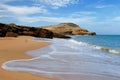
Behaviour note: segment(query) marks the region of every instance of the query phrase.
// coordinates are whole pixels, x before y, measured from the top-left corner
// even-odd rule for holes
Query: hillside
[[[44,26],[41,28],[46,29],[52,31],[53,33],[57,33],[65,35],[96,35],[96,33],[95,32],[91,32],[85,29],[84,29],[73,23],[60,23],[62,24],[48,26]]]
[[[54,38],[52,37],[61,38],[69,38],[71,37],[60,34],[54,34],[53,32],[46,29],[39,28],[27,26],[22,26],[18,25],[11,23],[13,24],[8,24],[0,23],[0,37],[15,37],[23,35],[26,36],[31,36],[43,38]]]
[[[58,38],[71,38],[67,35],[96,35],[96,34],[95,32],[91,32],[85,29],[84,29],[73,23],[62,23],[57,25],[47,26],[46,26],[39,28],[34,27],[26,26],[17,25],[13,23],[9,24],[0,23],[0,37],[15,37],[23,35],[27,36],[31,36],[43,38],[55,38],[53,37]]]

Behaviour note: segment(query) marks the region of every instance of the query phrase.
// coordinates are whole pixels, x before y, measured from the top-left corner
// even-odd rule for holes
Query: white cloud
[[[85,24],[90,24],[94,23],[94,22],[96,18],[97,17],[90,16],[96,12],[92,12],[86,11],[76,12],[67,16],[68,17],[55,17],[54,15],[53,13],[51,16],[54,16],[54,17],[46,16],[42,16],[41,14],[44,14],[49,13],[45,7],[40,7],[47,4],[48,5],[50,5],[55,8],[63,7],[67,6],[71,4],[74,4],[80,0],[36,0],[37,2],[39,1],[39,3],[43,3],[44,4],[40,4],[39,7],[35,6],[36,5],[32,6],[16,6],[4,4],[0,4],[0,9],[3,9],[1,10],[0,11],[0,12],[4,12],[6,14],[4,15],[0,13],[1,16],[0,17],[10,17],[15,20],[25,23],[43,22],[52,22],[56,23],[67,22],[71,22]],[[37,13],[41,13],[39,15],[35,16],[37,15],[30,16],[30,14],[35,14]],[[7,16],[5,15],[8,14]],[[75,17],[78,16],[80,17]],[[80,16],[81,15],[83,16]]]
[[[113,7],[113,5],[99,5],[95,6],[95,8],[106,8]]]
[[[80,1],[78,0],[32,0],[35,2],[42,4],[50,5],[55,8],[64,7],[65,7],[71,4],[76,4],[76,3]]]
[[[0,3],[5,3],[15,1],[17,0],[0,0]]]
[[[0,15],[0,18],[6,17],[6,15]]]
[[[0,6],[4,11],[8,12],[19,15],[26,15],[38,13],[45,13],[43,14],[48,13],[47,10],[41,7],[37,7],[33,6],[32,7],[24,6],[13,6],[2,4],[0,4]]]
[[[95,14],[96,14],[96,12],[88,11],[83,11],[79,12],[75,12],[70,15],[72,17],[76,17],[89,16]]]
[[[7,17],[9,16],[7,15],[0,15],[0,18]]]
[[[113,18],[113,21],[120,21],[120,16]]]
[[[90,24],[94,22],[94,19],[97,17],[85,17],[77,18],[63,17],[50,17],[40,16],[30,17],[25,16],[21,17],[17,17],[18,20],[24,22],[31,23],[43,21],[46,22],[52,22],[56,23],[67,22],[71,22],[85,24]]]
[[[5,10],[0,10],[0,14],[2,12],[5,12]]]

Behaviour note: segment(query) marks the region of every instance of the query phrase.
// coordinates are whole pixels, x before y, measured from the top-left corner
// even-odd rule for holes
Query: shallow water
[[[47,47],[42,48],[37,50],[27,52],[27,54],[32,56],[34,57],[33,59],[21,60],[17,60],[11,61],[4,63],[2,67],[5,69],[17,71],[24,71],[31,72],[36,74],[43,75],[49,77],[55,77],[61,80],[100,80],[120,80],[120,56],[102,51],[95,48],[94,47],[82,42],[78,42],[71,39],[70,40],[58,39],[44,39],[44,42],[45,41],[53,43],[53,44]],[[39,39],[34,39],[37,41],[43,41],[43,40]]]
[[[99,49],[103,50],[107,52],[120,54],[120,35],[96,35],[94,36],[73,36],[72,38],[78,41],[80,41],[88,43],[96,46],[97,49]]]

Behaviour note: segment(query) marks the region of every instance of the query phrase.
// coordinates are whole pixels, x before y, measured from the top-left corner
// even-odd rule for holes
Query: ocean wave
[[[95,48],[103,51],[111,53],[120,54],[120,51],[118,50],[113,49],[105,47],[99,46],[94,46]]]
[[[88,43],[77,41],[73,39],[70,39],[69,41],[76,44],[83,45],[90,45]]]
[[[93,46],[93,48],[107,52],[111,53],[120,54],[120,51],[115,49],[112,49],[107,47],[99,46],[91,44],[85,42],[79,41],[72,39],[70,40],[68,40],[76,44],[89,46]]]

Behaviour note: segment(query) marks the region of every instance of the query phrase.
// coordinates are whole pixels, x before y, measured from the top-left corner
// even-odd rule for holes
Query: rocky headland
[[[77,25],[73,23],[60,23],[62,24],[48,26],[43,26],[43,29],[46,29],[52,31],[54,33],[56,33],[66,35],[96,35],[96,33],[95,32],[91,32],[85,29],[84,29]]]
[[[26,36],[31,36],[43,38],[52,38],[56,37],[57,38],[70,38],[69,34],[70,35],[94,35],[97,33],[93,32],[89,32],[88,30],[80,28],[79,26],[73,23],[62,23],[57,25],[49,26],[45,26],[40,28],[36,27],[24,26],[13,24],[14,23],[8,24],[0,23],[0,37],[15,37],[23,35]]]

